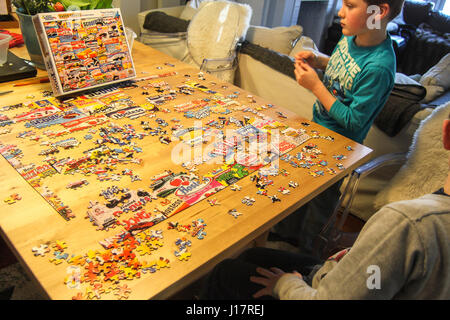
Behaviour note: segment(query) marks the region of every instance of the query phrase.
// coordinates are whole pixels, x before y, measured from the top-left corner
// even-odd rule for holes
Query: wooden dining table
[[[240,119],[257,117],[264,114],[289,127],[307,134],[309,139],[287,153],[291,158],[278,159],[278,174],[268,177],[269,184],[261,191],[254,185],[258,170],[246,175],[234,183],[145,230],[148,235],[153,234],[157,244],[149,252],[139,251],[139,242],[129,254],[127,270],[120,269],[126,261],[122,260],[113,265],[122,277],[106,280],[100,278],[98,269],[108,264],[104,257],[118,254],[113,249],[107,251],[101,242],[122,232],[124,223],[136,218],[135,212],[127,212],[117,220],[122,224],[101,231],[86,217],[90,205],[96,201],[106,201],[100,194],[109,187],[117,185],[133,190],[151,191],[150,187],[158,175],[170,170],[174,173],[185,172],[202,177],[208,176],[225,163],[203,164],[188,168],[174,158],[174,149],[184,142],[173,140],[164,144],[156,137],[149,135],[133,144],[142,151],[133,153],[141,162],[120,166],[121,181],[101,180],[95,174],[83,175],[78,172],[70,174],[57,173],[41,179],[33,185],[4,157],[0,157],[0,193],[4,198],[0,203],[0,233],[27,273],[45,297],[51,299],[119,299],[168,299],[209,272],[219,261],[234,256],[250,246],[264,245],[264,237],[270,228],[369,159],[372,150],[295,114],[290,111],[223,81],[210,74],[200,72],[198,68],[175,59],[135,40],[131,51],[137,76],[136,86],[125,90],[139,106],[146,103],[147,93],[155,94],[152,84],[163,81],[173,90],[189,81],[202,85],[211,91],[194,89],[190,94],[177,94],[175,99],[161,105],[158,112],[131,120],[127,118],[113,121],[121,127],[131,123],[138,133],[146,121],[154,128],[156,118],[163,119],[171,126],[182,125],[187,129],[200,121],[202,126],[219,117]],[[47,130],[56,130],[55,126],[44,128],[28,128],[21,122],[1,127],[0,146],[18,146],[24,155],[15,158],[23,165],[38,166],[43,164],[45,156],[39,154],[58,138],[51,139],[43,133]],[[10,110],[4,107],[22,103],[27,106],[34,101],[51,98],[50,83],[37,83],[25,86],[13,85],[30,79],[0,83],[0,91],[13,91],[0,97],[2,114],[12,117],[27,111],[26,107]],[[230,114],[213,114],[200,120],[185,117],[175,111],[175,106],[210,97],[214,91],[234,102]],[[88,141],[86,135],[98,135],[98,131],[81,130],[62,136],[60,140],[74,138],[80,143],[78,147],[68,149],[51,156],[81,158],[86,148],[95,147],[94,139]],[[319,150],[311,167],[299,167],[300,160],[293,160],[299,154],[307,155],[310,149]],[[52,195],[70,209],[73,218],[65,219],[50,202]],[[10,49],[19,57],[28,58],[26,48],[22,46]],[[147,214],[155,214],[159,199],[147,203]],[[201,231],[193,236],[193,231],[200,221],[203,225]],[[48,76],[46,70],[38,70],[37,79]],[[133,181],[125,172],[131,172],[140,178]],[[225,121],[224,130],[234,126],[230,121]],[[78,187],[70,188],[68,184],[79,182]],[[139,264],[133,268],[129,265],[130,260]],[[104,275],[114,268],[110,264]],[[179,255],[180,249],[189,254]],[[66,257],[57,257],[63,253],[67,253]]]

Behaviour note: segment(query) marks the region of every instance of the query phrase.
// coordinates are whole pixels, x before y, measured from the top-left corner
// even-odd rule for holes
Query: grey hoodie
[[[345,250],[328,259],[313,277],[312,287],[307,285],[305,281],[292,274],[286,274],[281,277],[274,288],[274,295],[281,299],[450,299],[450,196],[435,194],[429,194],[417,199],[398,202],[386,205],[370,218],[361,231],[351,250]]]

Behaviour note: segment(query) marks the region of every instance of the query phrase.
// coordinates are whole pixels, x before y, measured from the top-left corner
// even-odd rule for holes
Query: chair
[[[403,164],[401,168],[390,181],[388,186],[379,192],[375,198],[375,207],[379,209],[386,204],[398,201],[413,199],[435,191],[443,186],[448,168],[448,152],[442,146],[441,132],[442,124],[450,112],[450,101],[434,110],[428,117],[423,120],[415,133],[408,153],[396,153],[383,155],[374,159],[354,170],[348,178],[344,190],[332,215],[318,236],[315,242],[315,250],[321,258],[325,259],[339,250],[350,247],[356,239],[358,233],[349,233],[341,230],[347,219],[360,181],[372,173],[384,167]]]
[[[200,4],[199,10],[192,19],[189,25],[187,33],[187,44],[189,56],[182,61],[198,66],[203,71],[214,74],[219,79],[232,83],[234,79],[234,71],[237,65],[236,56],[236,50],[239,42],[243,41],[246,33],[250,25],[250,19],[252,14],[252,10],[250,6],[226,1],[213,1]]]
[[[187,37],[187,32],[166,33],[151,31],[144,28],[144,24],[147,14],[159,11],[176,18],[189,18],[189,14],[182,15],[184,11],[190,12],[190,15],[195,14],[196,10],[193,7],[191,11],[187,6],[177,6],[175,7],[154,9],[141,12],[138,15],[138,20],[140,28],[140,42],[150,46],[166,54],[174,57],[179,60],[183,60],[187,54],[187,45],[186,41]]]
[[[252,10],[249,5],[241,4],[228,1],[203,1],[197,9],[186,6],[182,6],[150,10],[139,13],[138,17],[141,30],[141,42],[184,62],[195,66],[206,72],[211,73],[222,80],[232,83],[234,79],[234,71],[237,65],[236,52],[239,42],[243,40],[250,25]],[[190,21],[187,32],[165,33],[151,31],[144,28],[145,17],[150,13],[160,11],[170,16]]]

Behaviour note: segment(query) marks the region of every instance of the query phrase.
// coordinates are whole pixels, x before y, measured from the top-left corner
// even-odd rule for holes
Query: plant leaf
[[[66,8],[70,6],[70,5],[74,5],[80,7],[81,10],[82,8],[90,5],[91,3],[91,1],[87,0],[61,0],[61,1]]]
[[[114,0],[99,0],[99,2],[97,6],[97,9],[112,8],[112,1]]]
[[[89,9],[96,9],[99,1],[101,0],[91,0],[91,2],[89,6]]]

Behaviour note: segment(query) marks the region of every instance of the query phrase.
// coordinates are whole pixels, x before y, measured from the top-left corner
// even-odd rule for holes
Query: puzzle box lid
[[[54,95],[59,96],[65,95],[132,79],[136,77],[133,60],[126,36],[121,13],[119,8],[111,9],[85,10],[76,11],[41,13],[32,18],[38,37]]]

